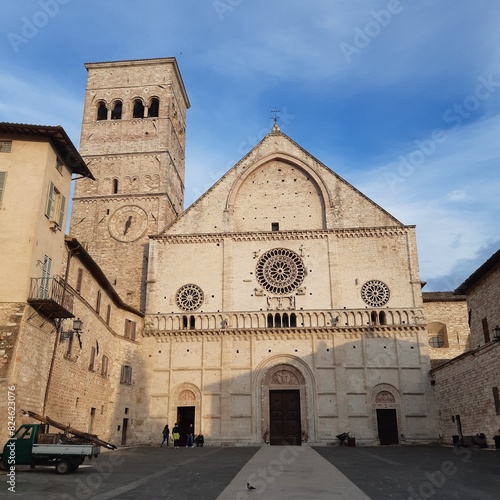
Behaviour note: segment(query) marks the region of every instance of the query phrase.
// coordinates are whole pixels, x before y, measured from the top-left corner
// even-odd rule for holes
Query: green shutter
[[[60,201],[58,218],[57,223],[61,229],[64,221],[65,205],[65,198],[62,194],[60,197]]]
[[[49,187],[48,191],[46,207],[45,214],[51,221],[52,219],[54,214],[55,198],[55,187],[53,183],[49,181]]]
[[[0,172],[0,206],[1,206],[3,195],[6,178],[7,172]]]

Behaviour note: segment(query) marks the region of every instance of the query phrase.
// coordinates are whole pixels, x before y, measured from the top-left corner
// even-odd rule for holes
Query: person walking
[[[167,423],[164,428],[162,432],[163,436],[163,442],[162,440],[161,447],[162,447],[166,440],[167,446],[169,446],[169,439],[170,431]]]
[[[172,430],[172,437],[174,442],[174,446],[176,449],[179,448],[180,432],[180,430],[176,422]]]
[[[189,428],[187,434],[186,448],[187,447],[188,447],[192,448],[193,446],[194,435],[193,434],[194,430],[193,429],[193,424],[189,424]]]

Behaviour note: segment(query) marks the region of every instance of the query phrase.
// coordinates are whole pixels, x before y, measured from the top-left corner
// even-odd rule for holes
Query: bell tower
[[[80,153],[97,180],[80,179],[75,184],[70,234],[80,241],[103,270],[124,301],[137,309],[144,310],[148,252],[148,235],[158,234],[182,212],[184,200],[185,142],[186,112],[190,105],[175,58],[154,59],[93,63],[85,64],[88,74],[80,146]]]

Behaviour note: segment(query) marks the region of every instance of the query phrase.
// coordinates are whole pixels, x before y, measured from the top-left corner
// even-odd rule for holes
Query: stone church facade
[[[219,442],[264,443],[336,442],[336,435],[348,431],[364,444],[429,441],[438,437],[429,375],[430,363],[417,258],[414,227],[402,224],[288,138],[275,126],[272,132],[161,234],[150,236],[146,320],[143,349],[152,355],[147,377],[151,416],[162,420],[194,419],[195,428]]]
[[[94,178],[79,178],[75,184],[70,233],[65,245],[80,250],[67,272],[67,283],[82,305],[74,311],[89,327],[89,337],[78,350],[55,362],[55,376],[67,374],[69,362],[75,382],[85,373],[95,384],[69,404],[57,405],[73,382],[66,377],[63,384],[51,383],[53,417],[93,427],[103,438],[128,444],[157,442],[164,424],[178,422],[183,431],[193,424],[195,434],[203,433],[207,444],[338,444],[337,435],[348,431],[359,445],[436,442],[440,435],[430,373],[433,356],[445,360],[467,349],[466,301],[442,295],[425,297],[419,272],[415,227],[403,224],[281,132],[278,125],[189,208],[183,211],[186,112],[190,105],[175,58],[89,63],[80,152]],[[88,275],[88,287],[79,291],[79,275]]]
[[[275,125],[270,133],[196,202],[183,213],[185,117],[189,102],[174,58],[90,64],[81,139],[81,153],[97,180],[76,183],[71,232],[94,258],[126,301],[145,312],[145,328],[141,341],[143,368],[137,381],[142,400],[135,411],[150,423],[135,435],[144,442],[159,434],[164,422],[178,421],[183,428],[190,423],[212,443],[336,443],[336,435],[349,431],[361,444],[423,442],[438,438],[429,374],[430,366],[414,226],[407,227],[296,144]]]

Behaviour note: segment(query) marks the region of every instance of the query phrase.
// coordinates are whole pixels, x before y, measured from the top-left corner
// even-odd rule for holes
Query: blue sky
[[[495,0],[307,0],[141,0],[60,0],[12,1],[3,2],[0,28],[0,121],[62,125],[78,147],[86,79],[85,62],[176,56],[191,103],[187,123],[186,206],[192,203],[260,140],[272,128],[271,109],[281,109],[280,129],[305,149],[404,223],[416,226],[421,278],[428,283],[424,291],[453,290],[500,247],[500,3]]]

